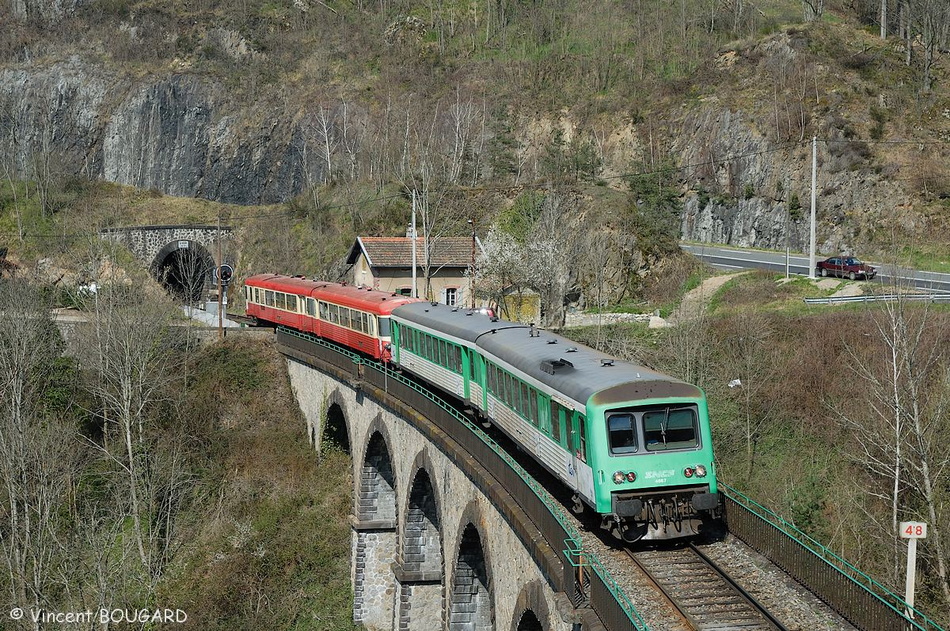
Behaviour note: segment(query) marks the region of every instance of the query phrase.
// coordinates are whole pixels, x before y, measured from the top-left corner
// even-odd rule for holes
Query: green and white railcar
[[[393,362],[470,405],[573,490],[577,509],[587,505],[602,517],[602,526],[627,540],[669,538],[696,534],[704,523],[718,516],[719,501],[705,396],[699,388],[640,366],[616,360],[553,333],[444,305],[422,302],[405,305],[393,310]]]

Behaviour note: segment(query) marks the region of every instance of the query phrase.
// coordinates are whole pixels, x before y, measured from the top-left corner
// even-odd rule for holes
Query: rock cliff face
[[[254,94],[261,102],[240,101],[221,84],[195,72],[131,75],[120,65],[100,62],[93,45],[85,53],[57,61],[20,59],[0,72],[0,156],[27,177],[33,177],[38,159],[52,162],[57,173],[75,174],[169,194],[239,204],[268,204],[288,201],[330,171],[322,160],[328,148],[315,146],[314,120],[306,105],[265,105],[268,94]],[[652,154],[657,136],[682,173],[683,195],[682,234],[685,239],[745,246],[801,250],[807,247],[811,190],[811,149],[809,140],[790,126],[780,134],[762,131],[774,124],[764,95],[753,92],[729,103],[728,88],[686,101],[680,112],[665,110],[657,120],[604,120],[600,133],[585,130],[566,110],[553,120],[541,113],[516,115],[510,132],[519,146],[518,163],[539,163],[556,136],[565,145],[595,137],[602,174],[616,181],[636,160]],[[826,109],[801,110],[801,128],[818,129],[824,144],[820,147],[818,177],[818,247],[823,253],[859,249],[861,237],[876,230],[912,204],[896,182],[871,167],[866,155],[834,153],[833,140],[853,136],[844,117],[835,113],[835,89],[822,90]],[[744,85],[756,85],[776,67],[783,72],[806,65],[799,50],[803,45],[792,35],[780,34],[761,43],[748,57],[761,60],[737,66],[735,50],[719,56],[720,78],[744,75]],[[88,0],[13,0],[14,16],[34,24],[66,19]],[[406,131],[373,120],[365,103],[355,102],[351,110],[366,109],[358,124],[363,154],[383,154],[380,138],[401,138]],[[251,54],[238,34],[216,27],[203,32],[204,42],[240,64]],[[491,144],[483,125],[480,139],[465,138],[469,148]],[[406,118],[418,101],[406,96]],[[456,137],[449,132],[458,156],[465,156]],[[371,159],[370,171],[389,168]],[[388,147],[388,152],[406,154],[407,147]],[[269,86],[272,97],[281,89]]]
[[[0,125],[11,131],[7,139],[10,154],[21,172],[28,173],[36,156],[49,155],[63,171],[179,196],[198,197],[236,204],[266,204],[286,201],[301,190],[302,166],[299,132],[291,122],[293,116],[273,112],[264,121],[230,104],[222,105],[215,88],[185,74],[132,82],[75,59],[44,68],[0,71]]]
[[[809,247],[812,176],[811,168],[812,150],[809,139],[778,147],[769,141],[745,115],[712,104],[687,115],[675,137],[674,152],[681,157],[681,164],[697,165],[687,171],[682,228],[683,239],[779,250],[789,247],[794,251],[805,251]],[[886,222],[903,201],[902,191],[873,171],[842,169],[829,153],[829,144],[822,142],[818,148],[818,167],[815,187],[817,196],[817,251],[828,253],[853,251],[861,231]],[[724,157],[743,156],[740,161],[724,161]]]
[[[13,13],[16,18],[23,21],[36,21],[42,23],[55,22],[65,17],[76,9],[76,7],[84,3],[84,0],[12,0]]]

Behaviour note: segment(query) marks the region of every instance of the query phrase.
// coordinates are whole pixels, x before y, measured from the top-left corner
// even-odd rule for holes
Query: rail
[[[594,613],[598,620],[584,627],[595,628],[600,625],[608,631],[649,631],[646,623],[598,558],[582,549],[580,534],[553,497],[501,447],[475,423],[428,390],[382,364],[368,359],[314,336],[281,327],[277,331],[277,342],[334,368],[337,375],[359,387],[365,395],[372,396],[366,385],[402,403],[410,410],[395,410],[436,443],[451,452],[458,446],[485,469],[485,478],[468,471],[473,480],[488,497],[513,500],[499,507],[545,573],[553,589],[567,595],[582,616],[585,609]],[[556,563],[545,555],[545,550],[538,546],[536,534],[523,529],[516,518],[519,511],[523,511],[542,537],[546,546],[560,555]],[[429,431],[414,420],[411,411],[433,424],[436,431]],[[306,363],[305,358],[290,352],[292,357]],[[381,400],[382,404],[393,409],[392,401]],[[459,424],[470,431],[458,432]]]
[[[950,293],[945,294],[892,294],[849,296],[814,298],[804,298],[803,301],[807,304],[811,305],[822,304],[838,304],[872,302],[885,302],[901,300],[920,302],[950,302]]]
[[[849,622],[863,631],[943,631],[938,624],[907,604],[904,599],[882,585],[779,516],[732,488],[720,482],[719,486],[725,498],[726,517],[729,531],[769,559],[817,595]]]

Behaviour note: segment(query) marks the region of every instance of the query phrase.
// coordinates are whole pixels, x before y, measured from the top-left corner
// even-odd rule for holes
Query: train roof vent
[[[606,367],[613,366],[614,364],[614,359],[606,358],[602,358],[600,361],[602,367]]]
[[[562,358],[561,359],[551,360],[542,360],[540,364],[540,369],[545,372],[553,375],[558,369],[569,368],[573,368],[573,363]]]
[[[566,352],[571,353],[577,352],[577,347],[570,347],[566,349]]]

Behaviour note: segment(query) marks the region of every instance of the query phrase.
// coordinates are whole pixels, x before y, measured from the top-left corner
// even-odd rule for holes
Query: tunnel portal
[[[172,296],[186,304],[195,304],[204,301],[207,287],[213,284],[214,259],[204,246],[199,243],[188,240],[183,240],[168,244],[158,253],[151,267],[153,276]]]

